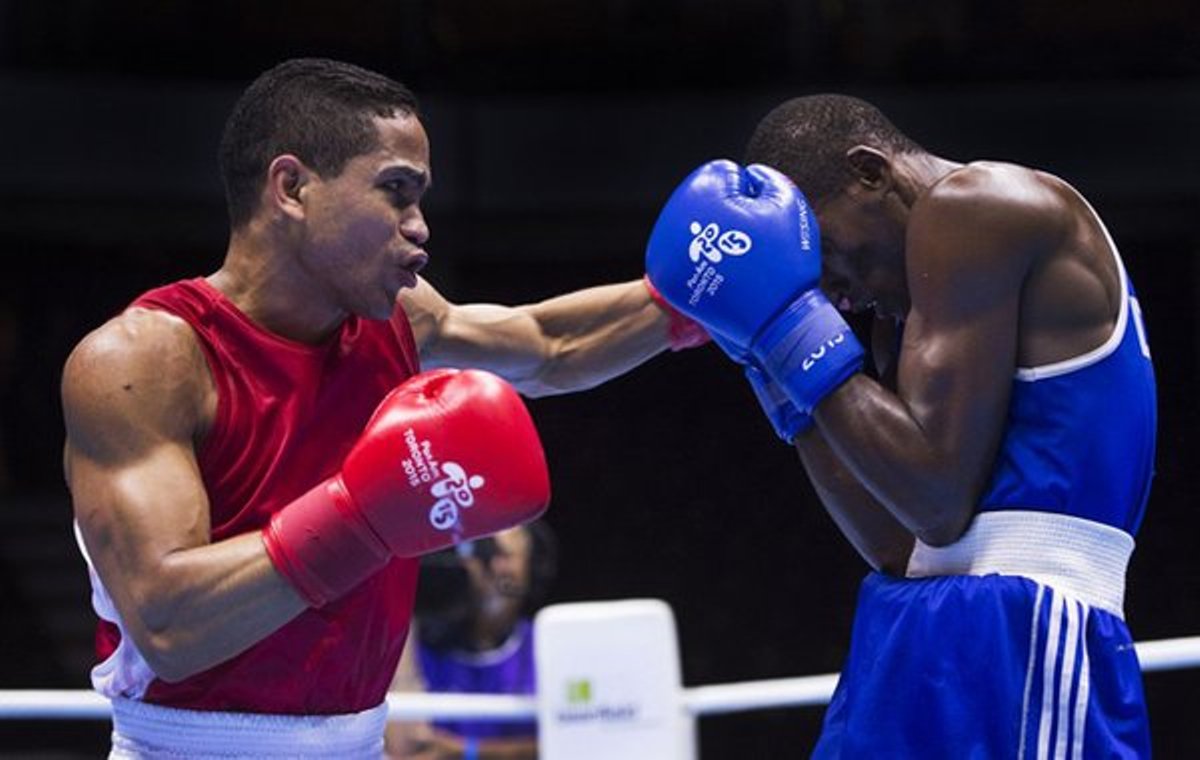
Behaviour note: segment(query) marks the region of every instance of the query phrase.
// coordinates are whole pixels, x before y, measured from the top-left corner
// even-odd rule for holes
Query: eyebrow
[[[415,184],[423,191],[427,191],[434,185],[428,173],[409,166],[398,165],[387,167],[380,171],[378,175],[381,181],[392,181],[398,179],[406,179]]]

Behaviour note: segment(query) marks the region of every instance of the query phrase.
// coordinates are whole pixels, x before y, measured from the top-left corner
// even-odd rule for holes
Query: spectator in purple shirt
[[[534,694],[535,686],[532,614],[540,604],[555,570],[554,539],[547,525],[538,521],[428,557],[422,562],[416,621],[393,683],[393,691],[425,691],[441,693]],[[533,721],[437,721],[429,723],[391,723],[387,733],[387,751],[391,757],[431,760],[447,758],[512,759],[537,758],[537,726]]]

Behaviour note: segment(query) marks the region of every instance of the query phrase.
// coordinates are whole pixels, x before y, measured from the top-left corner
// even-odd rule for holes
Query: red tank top
[[[206,356],[218,394],[216,419],[196,455],[210,502],[212,541],[262,529],[271,515],[336,471],[376,406],[393,387],[419,371],[418,355],[408,319],[399,305],[389,321],[374,321],[351,316],[324,344],[310,345],[290,341],[258,327],[203,278],[177,282],[142,294],[131,306],[168,311],[191,325]],[[318,610],[309,609],[243,653],[211,669],[175,683],[153,680],[143,697],[146,702],[190,709],[293,714],[326,714],[356,712],[378,705],[384,698],[400,656],[410,620],[416,581],[417,561],[396,559],[343,597]],[[103,661],[115,648],[120,635],[115,625],[101,621],[96,650]]]

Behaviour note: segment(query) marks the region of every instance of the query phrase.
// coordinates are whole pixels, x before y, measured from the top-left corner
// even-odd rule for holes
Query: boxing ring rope
[[[682,699],[685,709],[695,716],[787,707],[815,706],[827,704],[839,676],[835,674],[776,679],[684,688]],[[419,693],[388,695],[389,720],[450,719],[529,720],[537,717],[536,698],[517,696]],[[111,712],[109,700],[89,690],[0,690],[0,720],[61,719],[107,719]],[[1136,643],[1136,650],[1143,673],[1200,667],[1200,635]]]

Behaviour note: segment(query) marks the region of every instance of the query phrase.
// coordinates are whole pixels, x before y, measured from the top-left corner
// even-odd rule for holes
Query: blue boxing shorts
[[[1013,515],[979,516],[964,539],[948,548],[931,548],[919,543],[909,567],[909,579],[873,573],[862,583],[848,658],[827,712],[813,758],[1028,759],[1149,758],[1150,740],[1139,666],[1131,637],[1120,613],[1128,551],[1113,545],[1111,528],[1059,515],[1035,518],[1032,536],[1026,524],[1014,532]],[[1097,552],[1086,551],[1086,544],[1098,538],[1108,543]],[[1078,556],[1064,556],[1064,547]]]

